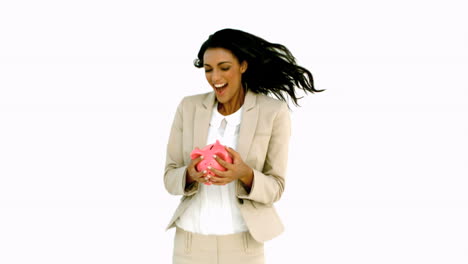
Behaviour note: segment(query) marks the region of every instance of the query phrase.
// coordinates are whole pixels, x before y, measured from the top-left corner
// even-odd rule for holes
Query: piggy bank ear
[[[218,147],[224,148],[223,147],[220,143],[219,140],[215,140],[217,141],[213,144],[213,146]]]
[[[222,159],[223,160],[229,163],[232,163],[233,162],[232,159],[228,153],[228,152],[223,149],[224,150],[219,150],[215,152],[215,156],[216,155]]]
[[[201,151],[199,148],[195,148],[191,153],[190,156],[192,160],[197,158],[202,155],[203,155],[202,149]]]

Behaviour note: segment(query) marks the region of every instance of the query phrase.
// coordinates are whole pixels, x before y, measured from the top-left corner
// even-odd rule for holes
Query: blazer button
[[[242,204],[244,203],[244,200],[239,198],[238,199],[239,203]]]

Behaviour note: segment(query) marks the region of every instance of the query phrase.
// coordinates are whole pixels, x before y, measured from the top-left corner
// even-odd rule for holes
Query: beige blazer
[[[273,204],[281,198],[285,185],[285,178],[288,156],[288,149],[290,134],[290,116],[289,109],[286,103],[268,96],[254,93],[248,89],[244,102],[237,149],[245,163],[249,165],[254,171],[254,178],[252,187],[249,194],[239,181],[236,182],[236,190],[240,211],[251,234],[256,241],[263,242],[271,239],[281,234],[284,228]],[[216,99],[214,92],[185,97],[178,106],[172,126],[167,147],[167,152],[164,179],[165,188],[173,195],[182,195],[181,201],[172,218],[167,229],[175,227],[175,222],[178,218],[190,204],[191,199],[196,195],[199,187],[198,181],[186,186],[186,169],[190,161],[190,153],[196,147],[203,148],[206,143],[211,115]]]

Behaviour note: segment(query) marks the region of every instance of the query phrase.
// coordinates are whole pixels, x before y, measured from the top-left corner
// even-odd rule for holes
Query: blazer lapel
[[[213,105],[214,107],[215,99],[214,92],[210,92],[206,97],[202,103],[196,107],[195,112],[194,135],[192,151],[195,147],[202,148],[206,145],[207,141],[208,132],[212,111]]]
[[[252,142],[256,129],[259,111],[257,104],[256,106],[256,101],[257,97],[256,94],[249,90],[248,90],[245,98],[239,135],[237,152],[239,153],[243,160],[245,160],[250,149]]]

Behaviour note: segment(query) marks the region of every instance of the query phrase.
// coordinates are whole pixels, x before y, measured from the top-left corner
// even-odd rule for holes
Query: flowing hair
[[[283,45],[275,43],[271,43],[261,38],[246,32],[240,30],[230,29],[222,29],[209,36],[209,37],[202,45],[194,62],[194,66],[198,68],[202,68],[204,64],[203,57],[206,50],[210,48],[224,48],[232,52],[239,62],[247,61],[248,65],[247,69],[242,75],[242,82],[244,87],[256,93],[267,94],[272,94],[278,99],[287,102],[286,97],[288,94],[296,106],[299,106],[298,101],[297,92],[296,87],[304,91],[312,93],[324,91],[315,89],[312,75],[309,70],[296,64],[295,58],[287,48]]]

